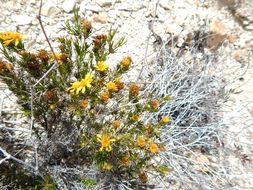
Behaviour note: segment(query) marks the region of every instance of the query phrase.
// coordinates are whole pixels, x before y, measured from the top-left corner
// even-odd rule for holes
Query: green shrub
[[[78,11],[74,10],[74,19],[66,22],[65,28],[68,34],[58,38],[59,45],[57,51],[51,52],[44,49],[32,52],[28,51],[25,47],[24,38],[18,32],[6,32],[0,33],[0,41],[2,45],[1,52],[5,57],[0,63],[0,74],[1,78],[18,98],[18,102],[26,114],[32,118],[32,133],[36,138],[38,146],[39,166],[38,170],[44,175],[48,175],[51,165],[63,165],[67,167],[92,167],[96,165],[103,175],[110,176],[118,180],[127,180],[138,179],[142,183],[146,183],[148,179],[148,173],[152,171],[163,173],[169,169],[164,166],[154,164],[153,158],[158,156],[163,150],[163,144],[159,143],[160,129],[171,121],[167,115],[162,116],[155,122],[145,122],[145,116],[159,111],[159,106],[170,99],[170,97],[155,99],[151,93],[143,93],[143,87],[138,84],[123,80],[124,75],[129,71],[133,63],[132,59],[128,54],[114,67],[107,61],[108,57],[115,53],[126,41],[123,37],[115,41],[116,30],[111,30],[106,34],[96,35],[92,33],[92,24],[78,15]],[[93,186],[95,182],[81,176],[73,176],[75,180],[80,180],[86,186]],[[46,76],[44,75],[51,67],[55,67]]]

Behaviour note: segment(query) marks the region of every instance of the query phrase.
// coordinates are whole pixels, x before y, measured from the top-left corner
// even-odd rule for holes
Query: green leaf
[[[91,178],[86,177],[82,177],[82,183],[85,188],[91,188],[96,185],[97,182],[95,182],[97,181]]]
[[[162,174],[166,174],[172,171],[172,169],[166,166],[156,166],[154,167],[156,171]]]

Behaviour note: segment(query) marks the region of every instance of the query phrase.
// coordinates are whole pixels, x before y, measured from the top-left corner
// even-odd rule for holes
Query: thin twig
[[[137,83],[139,81],[145,65],[147,65],[147,55],[148,51],[149,43],[152,33],[155,20],[157,13],[157,12],[159,5],[159,1],[161,0],[157,0],[155,9],[155,13],[152,20],[151,25],[150,24],[151,29],[148,36],[145,49],[144,62],[144,63],[141,69],[137,79]]]

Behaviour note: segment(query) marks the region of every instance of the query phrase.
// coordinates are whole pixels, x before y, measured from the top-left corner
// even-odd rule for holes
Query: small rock
[[[160,36],[160,37],[165,35],[166,28],[165,27],[165,26],[161,24],[156,24],[158,25],[154,24],[153,29],[156,34]]]
[[[224,24],[219,20],[214,20],[210,25],[209,31],[210,29],[211,34],[207,39],[207,47],[211,49],[217,49],[224,41],[227,37],[227,31]]]
[[[216,50],[224,41],[226,39],[226,35],[222,35],[214,33],[212,33],[212,34],[208,36],[206,41],[207,43],[207,47],[210,49]]]
[[[60,11],[57,7],[57,5],[52,1],[47,1],[42,7],[41,14],[48,17],[53,17],[57,15]]]
[[[167,0],[160,0],[159,5],[166,10],[169,10],[171,8],[169,4],[169,1]]]
[[[108,7],[112,5],[113,4],[113,0],[97,0],[96,3],[101,7]]]
[[[11,18],[11,20],[15,22],[19,25],[27,25],[31,24],[34,19],[37,19],[26,15],[12,15]]]
[[[29,3],[30,1],[31,5],[36,5],[36,0],[30,0]]]
[[[253,119],[253,106],[248,109],[248,110],[250,114],[252,117]]]
[[[183,30],[183,28],[179,25],[176,23],[171,23],[173,24],[169,24],[167,27],[167,33],[174,34],[175,35],[179,35]]]
[[[15,1],[6,1],[5,4],[6,9],[9,10],[13,10],[13,7],[15,7]]]
[[[252,0],[244,0],[242,4],[241,2],[238,7],[235,11],[233,15],[234,15],[237,21],[244,29],[248,30],[252,30],[253,28],[253,13],[252,4]]]
[[[156,15],[156,14],[155,10],[151,10],[145,13],[145,17],[155,17]]]
[[[225,26],[222,22],[218,20],[214,20],[210,25],[210,31],[214,33],[216,33],[222,35],[226,35],[227,33]]]
[[[236,50],[232,53],[232,57],[237,61],[239,62],[242,61],[242,55],[243,55],[241,50],[239,49],[237,50]]]
[[[98,14],[93,15],[93,21],[96,22],[104,24],[107,23],[108,17],[106,13],[103,12]]]
[[[233,43],[237,41],[238,37],[237,35],[231,35],[227,36],[228,41],[231,43]]]
[[[7,31],[12,31],[17,31],[19,27],[18,27],[15,25],[9,25],[7,28],[7,30],[6,29],[5,27],[6,32]]]
[[[96,5],[87,5],[87,2],[83,1],[82,2],[80,5],[80,11],[84,12],[87,11],[92,11],[94,13],[98,13],[102,11],[102,8]]]
[[[2,15],[2,17],[0,17],[0,23],[1,23],[6,20],[6,17]]]
[[[64,3],[62,5],[63,10],[67,13],[70,13],[73,9],[76,3],[76,0],[68,0],[64,1]]]
[[[125,17],[126,18],[130,17],[131,13],[128,11],[121,11],[120,14],[121,17]]]
[[[109,11],[108,12],[108,17],[113,18],[117,18],[119,15],[120,14],[119,11],[115,10],[111,10]]]
[[[210,161],[209,161],[208,157],[202,154],[199,154],[196,159],[196,161],[197,163],[193,165],[194,169],[198,171],[207,172],[209,171],[208,167],[206,167],[206,165],[210,165]]]

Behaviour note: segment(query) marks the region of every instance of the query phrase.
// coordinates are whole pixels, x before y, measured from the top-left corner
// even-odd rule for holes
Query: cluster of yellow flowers
[[[146,139],[144,136],[141,136],[137,138],[137,146],[138,146],[142,148],[144,148],[146,145],[147,144]],[[149,150],[151,153],[155,153],[154,154],[158,152],[158,148],[159,149],[157,144],[151,141],[149,144]]]
[[[144,98],[141,94],[141,86],[131,82],[125,90],[125,85],[122,81],[122,76],[130,67],[133,62],[130,56],[123,57],[115,69],[109,67],[106,61],[106,56],[100,54],[104,52],[106,43],[109,43],[109,53],[110,51],[110,42],[108,42],[111,38],[104,34],[93,37],[92,42],[93,43],[92,50],[96,58],[94,64],[89,64],[82,74],[83,78],[73,82],[67,90],[72,94],[73,102],[77,102],[82,111],[86,111],[87,117],[91,116],[94,121],[94,131],[92,127],[91,132],[87,132],[83,136],[81,143],[82,148],[88,147],[87,143],[92,140],[94,154],[99,165],[102,170],[110,170],[120,166],[126,167],[131,171],[131,167],[136,167],[138,164],[137,156],[144,157],[148,160],[159,152],[163,150],[162,145],[154,141],[157,134],[159,127],[163,126],[170,122],[169,116],[163,116],[157,124],[145,124],[143,112],[156,112],[160,104],[163,100],[153,99],[149,100],[143,105],[138,101]],[[137,106],[127,107],[124,109],[116,109],[115,112],[110,110],[112,104],[116,102],[120,108],[121,100],[124,104],[128,102]],[[91,29],[91,23],[83,19],[82,24],[83,31],[86,35]],[[141,172],[142,168],[135,168],[136,172],[140,172],[140,178],[142,182],[148,181],[145,172]],[[60,39],[61,44],[59,47],[63,53],[65,49],[64,44],[65,39]],[[102,110],[108,107],[111,113],[106,113]],[[55,56],[60,61],[61,55],[56,54]],[[113,119],[109,121],[104,118],[108,117]],[[132,156],[136,154],[137,158]],[[120,160],[120,164],[116,160]],[[50,55],[51,59],[54,57]],[[112,159],[112,154],[114,155]]]
[[[127,83],[123,81],[124,75],[130,68],[133,63],[131,56],[124,57],[118,63],[116,67],[112,67],[106,62],[109,55],[115,52],[118,48],[124,44],[124,38],[115,41],[114,38],[116,31],[110,30],[109,35],[102,34],[93,36],[91,23],[87,20],[75,16],[76,23],[66,25],[68,36],[58,38],[60,53],[47,51],[42,49],[34,53],[26,50],[22,41],[25,38],[17,32],[0,32],[0,42],[3,48],[7,53],[12,52],[18,63],[18,67],[12,67],[16,65],[6,56],[6,61],[0,61],[0,76],[7,74],[13,75],[21,73],[18,69],[25,71],[25,75],[21,75],[25,80],[29,79],[26,85],[23,80],[16,81],[20,76],[13,79],[8,81],[11,87],[16,86],[17,93],[24,102],[29,102],[30,96],[23,95],[24,89],[28,84],[32,84],[40,78],[51,66],[55,62],[60,63],[34,89],[36,93],[41,93],[42,101],[34,100],[34,116],[39,123],[41,119],[41,110],[45,110],[45,114],[51,115],[52,119],[41,122],[44,131],[49,134],[54,133],[48,126],[56,126],[57,130],[62,131],[69,132],[69,128],[65,129],[66,125],[62,125],[62,121],[70,116],[69,125],[76,128],[75,138],[71,139],[66,135],[76,148],[76,143],[80,143],[78,155],[84,153],[88,156],[84,163],[88,165],[95,163],[103,170],[109,170],[121,177],[126,175],[126,178],[139,177],[140,181],[144,183],[147,182],[147,175],[145,171],[150,170],[152,164],[151,159],[163,150],[163,146],[156,137],[160,135],[160,128],[166,126],[172,119],[168,116],[164,116],[154,122],[145,121],[146,114],[159,111],[159,106],[166,100],[171,98],[154,99],[146,98],[152,96],[146,94],[141,90],[146,86],[133,83]],[[49,123],[56,119],[58,123]]]
[[[124,88],[124,84],[121,80],[121,78],[116,78],[115,80],[111,80],[105,84],[105,90],[104,90],[98,94],[98,98],[104,103],[108,102],[111,95],[109,94],[115,93]],[[73,85],[67,90],[71,93],[76,95],[80,93],[84,94],[86,92],[87,88],[91,88],[94,81],[94,77],[91,73],[87,73],[81,81],[77,81],[71,84]],[[97,134],[97,139],[101,144],[99,151],[103,151],[104,150],[108,152],[112,151],[111,143],[116,141],[116,138],[111,134],[104,133],[102,134]],[[158,145],[151,140],[145,139],[147,138],[143,136],[139,136],[136,140],[137,146],[141,148],[145,148],[148,143],[147,151],[148,149],[152,153],[157,153],[159,149]],[[94,68],[101,74],[105,74],[108,71],[109,67],[104,61],[98,61]],[[132,97],[136,97],[139,95],[140,87],[136,84],[129,84],[129,95]],[[148,107],[153,109],[157,109],[159,105],[159,100],[153,99],[149,101]],[[120,63],[124,67],[128,67],[132,60],[129,56],[123,59]],[[111,125],[115,130],[119,129],[122,124],[120,120],[116,120],[112,121]],[[132,122],[140,122],[140,115],[133,113],[130,118]],[[81,100],[79,104],[81,108],[87,108],[89,103],[89,102],[86,98],[85,100]],[[163,116],[159,124],[163,125],[167,124],[171,119],[167,116]],[[151,134],[150,127],[146,130],[149,131],[147,134]],[[126,163],[126,158],[124,158],[124,159]],[[129,162],[129,157],[128,160]]]
[[[19,34],[21,33],[15,32],[1,32],[0,35],[0,40],[2,40],[4,45],[7,46],[11,45],[9,44],[15,44],[13,45],[18,46],[24,38],[24,37]]]

